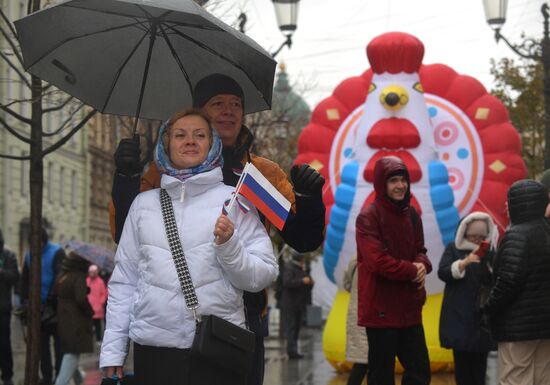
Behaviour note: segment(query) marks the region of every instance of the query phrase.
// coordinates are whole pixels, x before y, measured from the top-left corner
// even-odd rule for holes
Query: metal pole
[[[495,39],[497,43],[501,40],[518,55],[524,58],[542,62],[543,71],[543,86],[545,134],[544,169],[550,169],[550,33],[549,29],[550,15],[550,8],[546,2],[541,6],[541,12],[543,16],[543,25],[544,29],[543,36],[540,42],[534,38],[525,39],[521,45],[515,45],[510,42],[500,33],[500,29],[495,29]]]
[[[275,58],[282,49],[283,48],[286,46],[291,47],[292,43],[291,35],[287,35],[286,38],[286,39],[281,45],[275,52],[270,55],[274,58]]]
[[[143,99],[148,76],[150,63],[152,55],[153,48],[156,38],[158,24],[158,20],[153,20],[151,27],[150,35],[150,39],[147,57],[142,78],[142,82],[138,101],[133,128],[133,135],[136,135],[138,121],[139,119]]]
[[[550,169],[550,45],[549,22],[549,8],[547,3],[544,3],[541,9],[544,19],[544,31],[543,38],[541,43],[542,47],[541,52],[542,56],[541,58],[543,69],[543,93],[544,97],[545,123],[545,148],[544,169]]]

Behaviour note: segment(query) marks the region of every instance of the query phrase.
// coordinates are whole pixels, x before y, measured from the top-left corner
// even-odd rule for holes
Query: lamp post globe
[[[541,7],[541,13],[543,17],[543,32],[542,37],[538,39],[532,38],[527,38],[519,45],[512,44],[500,31],[506,20],[506,13],[508,0],[483,0],[486,19],[489,26],[495,30],[495,38],[498,43],[501,40],[518,55],[523,58],[541,62],[543,67],[543,86],[544,104],[545,140],[544,169],[550,169],[550,8],[547,3],[543,3]]]
[[[297,27],[298,6],[299,0],[272,0],[275,10],[278,26],[282,33],[286,35],[293,34]]]
[[[285,35],[286,39],[276,52],[271,55],[274,57],[280,52],[285,45],[290,48],[292,43],[292,35],[297,28],[297,21],[299,0],[272,0],[275,10],[278,26],[281,32]]]
[[[508,3],[508,0],[483,0],[483,4],[485,12],[485,15],[487,22],[492,29],[498,30],[502,27],[506,20],[506,15]]]

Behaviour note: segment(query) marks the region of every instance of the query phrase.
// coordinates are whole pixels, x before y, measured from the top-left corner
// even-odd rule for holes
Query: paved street
[[[322,328],[302,328],[300,344],[301,350],[305,355],[304,359],[288,361],[285,352],[284,341],[277,338],[278,332],[278,323],[273,319],[270,325],[271,336],[266,341],[266,371],[264,385],[345,385],[347,380],[347,374],[337,374],[325,359],[322,350]],[[12,341],[14,349],[15,367],[15,373],[14,384],[19,385],[23,384],[25,352],[25,347],[22,336],[22,330],[18,321],[13,317],[12,322]],[[98,385],[101,381],[101,376],[98,367],[98,353],[90,354],[81,355],[80,367],[85,373],[85,385]],[[434,375],[432,385],[453,385],[454,381],[451,375]],[[131,372],[131,358],[127,369]]]

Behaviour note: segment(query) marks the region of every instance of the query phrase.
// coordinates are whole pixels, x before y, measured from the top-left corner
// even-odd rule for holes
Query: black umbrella
[[[220,21],[191,0],[71,0],[36,12],[15,22],[24,60],[25,69],[104,113],[164,120],[180,108],[192,105],[193,86],[203,77],[213,73],[222,73],[235,79],[243,88],[246,114],[270,108],[276,63],[267,52],[251,39]]]

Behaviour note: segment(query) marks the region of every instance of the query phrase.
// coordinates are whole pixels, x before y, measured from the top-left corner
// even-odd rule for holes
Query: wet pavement
[[[264,385],[346,385],[348,374],[338,374],[324,358],[322,347],[322,328],[302,327],[299,345],[301,352],[306,356],[302,359],[296,360],[287,360],[284,340],[278,339],[278,321],[277,312],[271,316],[270,329],[270,336],[266,340],[266,361]],[[22,328],[15,316],[12,320],[12,344],[14,352],[14,385],[23,385],[25,353],[25,346],[22,335]],[[98,368],[99,345],[94,353],[81,355],[79,369],[84,372],[84,385],[99,385],[101,381],[101,374]],[[455,383],[450,374],[434,375],[432,385],[451,385]],[[128,372],[132,370],[130,357],[125,368]],[[399,379],[396,383],[400,383]]]

